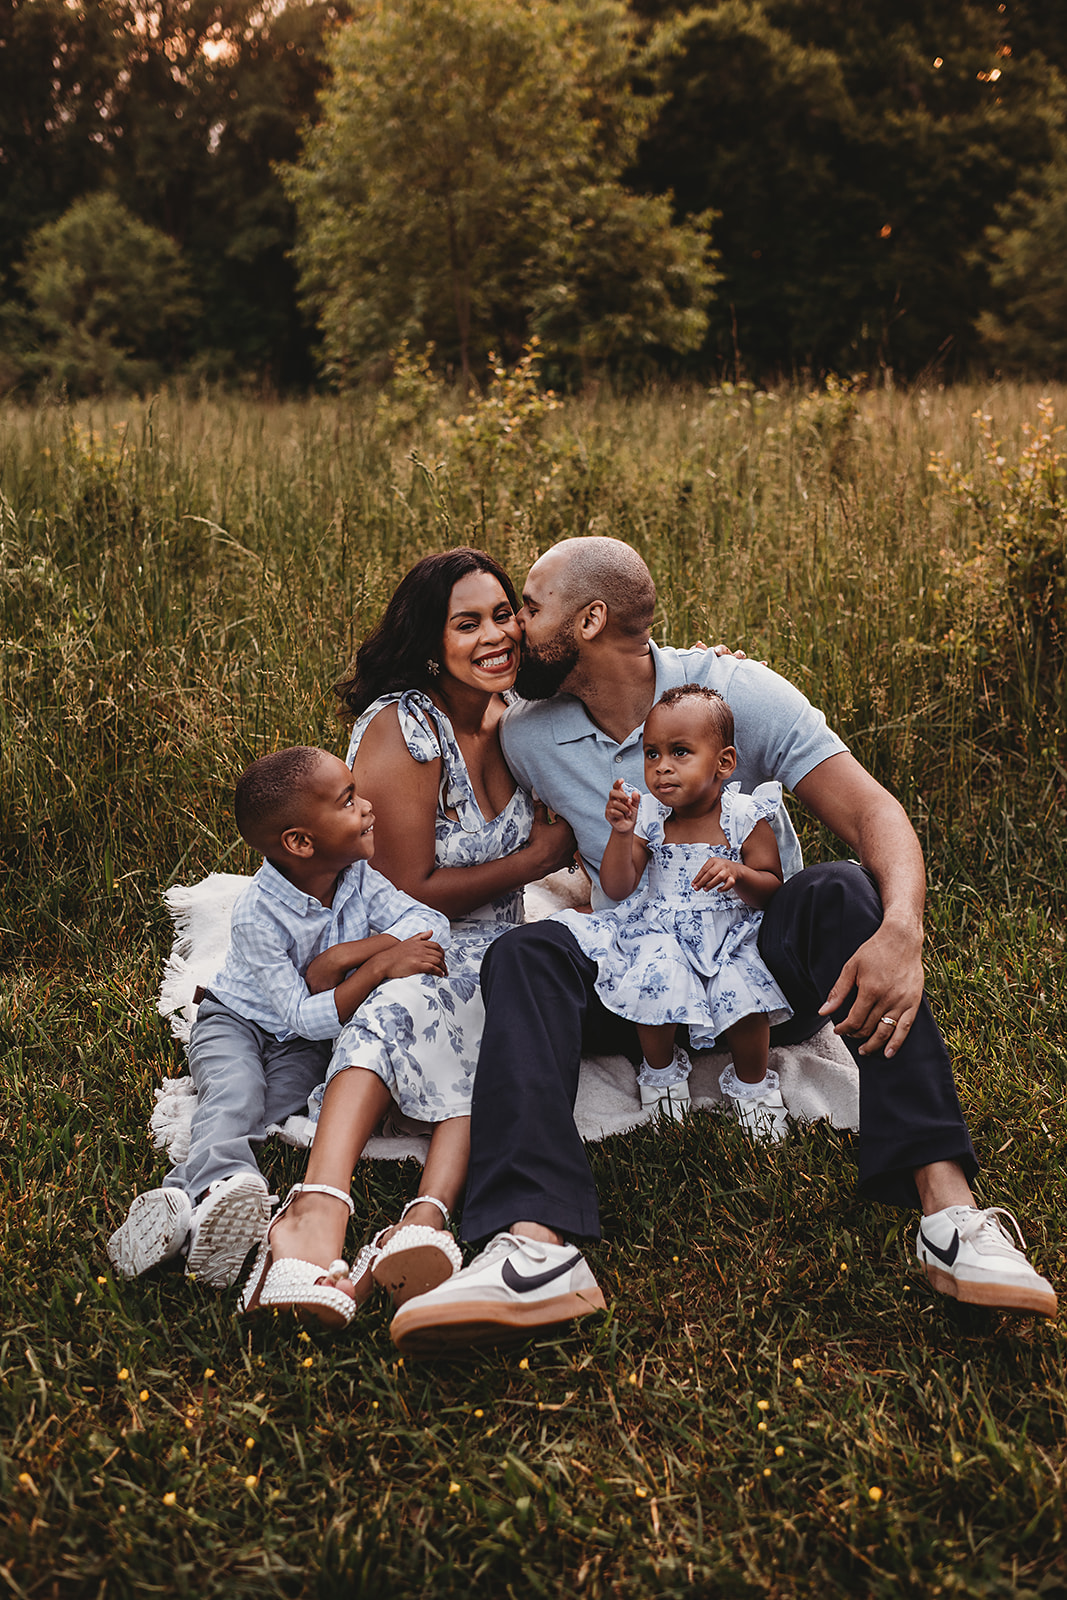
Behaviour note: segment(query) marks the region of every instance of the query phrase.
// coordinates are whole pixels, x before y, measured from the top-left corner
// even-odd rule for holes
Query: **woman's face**
[[[498,579],[490,573],[478,571],[469,574],[457,582],[451,592],[441,646],[442,688],[449,677],[459,684],[492,692],[501,692],[513,686],[518,666],[521,631],[510,603]]]

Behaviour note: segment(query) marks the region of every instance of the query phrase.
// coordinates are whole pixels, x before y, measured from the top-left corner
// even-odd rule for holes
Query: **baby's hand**
[[[641,797],[640,792],[632,789],[621,778],[614,783],[607,802],[605,816],[614,831],[625,834],[632,834],[636,823],[638,809]]]
[[[700,868],[692,882],[694,888],[700,890],[718,889],[721,893],[732,889],[737,881],[739,863],[718,857],[712,855]]]
[[[444,950],[434,941],[432,931],[428,930],[400,942],[396,946],[384,953],[381,959],[384,968],[383,979],[404,977],[417,974],[429,974],[445,977],[447,973]]]

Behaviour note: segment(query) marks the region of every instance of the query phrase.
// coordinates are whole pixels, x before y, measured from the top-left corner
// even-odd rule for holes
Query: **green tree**
[[[333,81],[323,97],[323,118],[308,135],[303,158],[286,176],[301,221],[297,256],[305,301],[319,318],[326,372],[340,382],[357,375],[401,340],[434,345],[468,377],[490,346],[513,358],[536,324],[550,354],[619,362],[651,347],[691,348],[702,338],[712,285],[706,219],[673,229],[665,206],[641,204],[620,185],[654,105],[631,91],[632,37],[624,6],[615,0],[393,0],[390,5],[361,4],[332,47]],[[649,258],[647,279],[624,278],[617,266],[619,251]]]
[[[1058,138],[1053,158],[1033,187],[1018,192],[1002,209],[999,223],[988,230],[987,244],[992,263],[989,274],[998,297],[997,309],[987,309],[979,318],[979,328],[991,354],[1001,366],[1063,379],[1067,371],[1067,139]]]
[[[101,193],[77,201],[58,221],[44,225],[31,236],[21,274],[30,304],[30,319],[37,345],[24,362],[30,374],[78,393],[141,387],[156,382],[164,369],[175,367],[176,340],[196,309],[189,292],[189,275],[173,242],[161,232],[140,222],[110,193]]]
[[[726,0],[711,6],[640,2],[657,21],[661,46],[653,84],[666,98],[641,152],[636,182],[651,193],[673,188],[680,217],[714,207],[723,275],[707,350],[727,365],[739,360],[760,372],[782,367],[895,368],[914,372],[951,349],[962,361],[978,352],[972,324],[991,293],[985,268],[974,252],[997,205],[1049,155],[1049,120],[1058,117],[1058,76],[1034,44],[1013,46],[1008,13],[978,0]]]

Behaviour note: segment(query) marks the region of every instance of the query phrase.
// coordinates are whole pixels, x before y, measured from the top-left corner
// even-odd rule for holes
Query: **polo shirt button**
[[[621,754],[617,754],[614,759],[616,764],[621,764],[623,758]]]

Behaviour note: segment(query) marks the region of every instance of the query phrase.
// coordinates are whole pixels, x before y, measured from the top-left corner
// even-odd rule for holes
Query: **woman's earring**
[[[435,659],[429,658],[426,663],[426,670],[430,677],[436,679],[440,673],[440,665]]]

